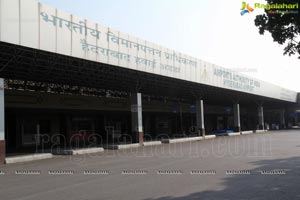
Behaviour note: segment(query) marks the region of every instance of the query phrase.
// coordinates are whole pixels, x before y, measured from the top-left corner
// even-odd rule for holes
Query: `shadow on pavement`
[[[278,199],[283,200],[287,200],[300,199],[300,157],[292,157],[287,159],[265,160],[253,162],[250,163],[259,167],[251,169],[251,175],[228,175],[223,180],[222,184],[225,188],[222,190],[209,190],[184,196],[178,197],[167,196],[153,199],[154,198],[148,198],[144,200],[222,200],[249,200],[247,199],[264,200],[269,199],[274,200]],[[285,170],[286,174],[261,174],[262,172],[274,172],[269,170],[277,170],[276,172],[281,172]]]

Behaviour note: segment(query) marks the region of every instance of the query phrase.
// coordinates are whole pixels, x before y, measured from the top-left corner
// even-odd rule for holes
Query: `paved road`
[[[0,167],[5,174],[0,176],[0,199],[7,200],[27,199],[34,200],[60,199],[85,200],[89,199],[132,200],[138,199],[143,200],[222,199],[300,199],[300,131],[295,129],[290,131],[275,131],[268,134],[258,134],[229,137],[221,137],[211,140],[188,143],[174,144],[168,144],[152,147],[145,147],[128,150],[110,151],[102,153],[89,155],[57,157],[52,159],[20,164],[13,164]],[[99,174],[87,174],[95,172]],[[33,175],[27,173],[38,173]]]

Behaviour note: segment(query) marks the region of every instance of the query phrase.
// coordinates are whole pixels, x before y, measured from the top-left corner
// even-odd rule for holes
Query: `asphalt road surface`
[[[300,130],[291,130],[289,131],[275,131],[264,134],[257,134],[228,137],[219,137],[215,139],[188,143],[168,144],[150,147],[144,147],[127,150],[112,150],[101,153],[76,156],[61,156],[45,160],[0,166],[0,199],[7,200],[13,199],[48,200],[70,199],[75,200],[100,200],[104,199],[115,200],[177,200],[186,199],[190,200],[207,199],[273,199],[300,199]]]

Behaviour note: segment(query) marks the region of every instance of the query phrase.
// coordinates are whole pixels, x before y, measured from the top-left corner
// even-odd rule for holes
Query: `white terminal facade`
[[[159,140],[160,136],[169,137],[208,134],[222,130],[245,130],[264,129],[265,123],[278,125],[282,128],[298,125],[296,112],[297,92],[253,78],[141,39],[40,3],[34,0],[0,0],[0,42],[1,46],[0,69],[1,86],[0,95],[0,135],[2,155],[12,152],[30,151],[43,143],[41,135],[54,140],[54,136],[68,145],[72,145],[73,136],[77,136],[83,146],[89,136],[98,135],[97,143],[119,141],[124,136],[123,140],[142,144],[144,140]],[[50,147],[55,142],[49,142]]]

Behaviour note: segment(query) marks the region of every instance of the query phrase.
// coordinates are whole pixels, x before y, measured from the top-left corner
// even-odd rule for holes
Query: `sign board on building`
[[[46,5],[39,3],[34,0],[0,0],[0,41],[65,55],[126,68],[169,77],[207,85],[239,91],[292,102],[296,101],[296,92],[253,78],[238,73],[187,55],[121,32],[94,22],[76,16]]]

